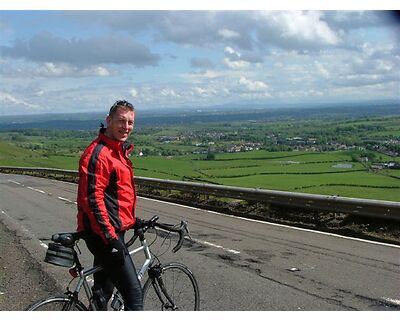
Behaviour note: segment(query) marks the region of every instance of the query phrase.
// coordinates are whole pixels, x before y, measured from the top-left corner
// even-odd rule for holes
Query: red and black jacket
[[[77,202],[78,208],[78,212],[77,216],[78,224],[77,231],[84,231],[94,233],[100,236],[106,245],[112,239],[118,238],[116,233],[131,228],[135,222],[136,194],[132,164],[128,157],[128,153],[133,150],[133,145],[129,145],[112,139],[104,135],[105,129],[101,128],[98,137],[85,150],[81,157],[79,164],[79,181]]]

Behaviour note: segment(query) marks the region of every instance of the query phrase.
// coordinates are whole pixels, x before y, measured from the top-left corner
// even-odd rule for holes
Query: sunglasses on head
[[[112,114],[117,107],[127,107],[132,109],[133,110],[134,110],[134,106],[132,104],[125,100],[117,100],[110,109],[109,114],[110,115]]]

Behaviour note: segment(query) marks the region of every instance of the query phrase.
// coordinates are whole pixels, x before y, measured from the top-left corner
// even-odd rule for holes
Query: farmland
[[[398,201],[398,195],[400,191],[400,171],[394,170],[383,170],[378,173],[367,170],[361,163],[352,161],[351,154],[345,151],[320,153],[277,152],[255,151],[242,154],[238,153],[227,158],[222,156],[210,161],[191,156],[164,157],[160,156],[132,157],[136,175],[164,179],[193,181],[254,188],[259,188],[354,197],[380,199]],[[51,167],[77,170],[78,156],[52,155],[46,157],[37,152],[27,151],[17,147],[11,147],[1,142],[0,148],[9,150],[8,154],[2,153],[0,157],[0,165],[19,166]]]
[[[211,122],[177,123],[173,124],[138,126],[131,138],[131,142],[135,144],[135,151],[131,156],[137,176],[218,184],[254,188],[258,188],[375,199],[399,201],[400,187],[400,171],[385,166],[389,163],[399,163],[400,131],[400,116],[362,117],[355,119],[341,119],[337,117],[323,119],[302,119],[258,121],[251,120]],[[31,128],[0,130],[0,166],[27,166],[60,168],[77,170],[79,157],[85,146],[97,135],[96,130],[79,130]]]
[[[194,181],[252,188],[258,188],[343,196],[350,197],[369,198],[398,201],[400,189],[400,179],[391,176],[395,170],[383,170],[378,173],[367,170],[361,163],[351,161],[351,155],[347,152],[330,152],[321,154],[307,153],[299,155],[295,152],[285,152],[280,158],[277,153],[260,151],[256,151],[252,153],[247,153],[249,160],[244,159],[242,153],[230,158],[207,161],[184,157],[168,158],[151,157],[134,159],[136,175],[166,179]],[[260,159],[255,159],[256,155]]]

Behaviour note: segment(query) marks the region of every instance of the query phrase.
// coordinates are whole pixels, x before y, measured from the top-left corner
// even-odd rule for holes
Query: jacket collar
[[[126,141],[124,142],[122,142],[112,139],[105,135],[106,128],[102,127],[99,132],[99,136],[98,134],[99,139],[105,142],[108,146],[117,151],[123,151],[127,153],[131,152],[133,150],[134,146]]]

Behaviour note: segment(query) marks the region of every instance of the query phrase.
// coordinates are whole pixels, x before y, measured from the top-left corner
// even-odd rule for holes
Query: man
[[[84,150],[79,163],[79,179],[77,203],[78,207],[77,219],[78,223],[77,231],[83,232],[85,241],[89,249],[94,256],[94,265],[103,265],[105,269],[94,274],[94,280],[93,293],[99,309],[106,309],[114,287],[118,289],[123,298],[125,310],[143,310],[142,289],[135,268],[125,244],[124,239],[125,231],[133,227],[135,219],[136,196],[132,164],[128,157],[133,148],[127,141],[134,127],[135,110],[133,105],[126,101],[117,101],[111,108],[106,119],[107,128],[101,128],[98,137]]]

